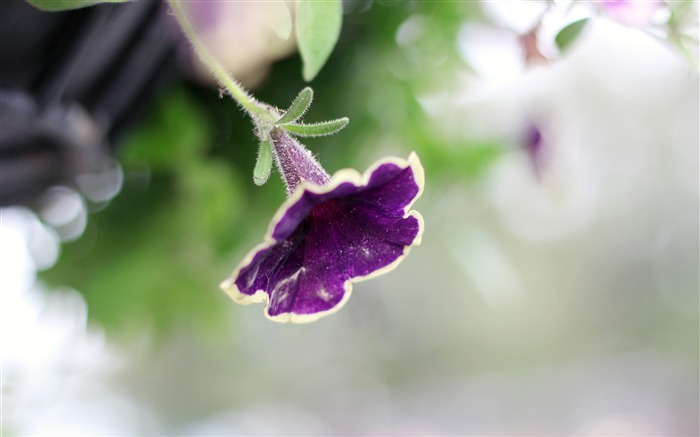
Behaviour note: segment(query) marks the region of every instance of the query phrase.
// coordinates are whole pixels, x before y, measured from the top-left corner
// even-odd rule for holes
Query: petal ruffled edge
[[[307,323],[312,322],[337,311],[344,306],[352,293],[353,283],[375,278],[392,270],[407,256],[413,246],[420,245],[424,228],[424,220],[420,213],[410,209],[415,202],[423,194],[425,179],[424,170],[416,153],[412,152],[407,159],[392,157],[384,158],[376,162],[361,175],[356,169],[342,169],[333,174],[330,181],[326,185],[320,186],[306,182],[302,182],[287,200],[282,204],[273,217],[262,242],[253,248],[244,258],[229,277],[220,284],[220,288],[237,303],[245,305],[265,302],[264,314],[268,319],[278,322]],[[235,282],[241,270],[249,265],[258,253],[275,245],[278,241],[272,237],[274,231],[277,225],[284,217],[288,209],[301,199],[305,191],[318,195],[328,193],[334,190],[343,183],[349,182],[356,186],[362,186],[368,184],[373,173],[384,164],[393,164],[402,169],[411,167],[414,179],[418,187],[418,192],[404,208],[404,218],[413,217],[418,221],[418,231],[412,243],[405,246],[402,255],[388,265],[365,276],[350,277],[343,283],[344,293],[342,300],[335,306],[327,310],[311,314],[282,313],[276,316],[270,316],[268,312],[270,302],[269,295],[261,288],[251,295],[241,293]]]

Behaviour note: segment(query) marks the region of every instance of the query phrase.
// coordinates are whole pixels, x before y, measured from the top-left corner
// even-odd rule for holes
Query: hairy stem
[[[194,47],[195,51],[203,63],[210,68],[212,73],[220,83],[230,94],[234,100],[252,116],[263,114],[268,112],[267,108],[255,99],[234,79],[230,75],[205,46],[198,37],[182,4],[183,0],[166,0],[185,34]]]

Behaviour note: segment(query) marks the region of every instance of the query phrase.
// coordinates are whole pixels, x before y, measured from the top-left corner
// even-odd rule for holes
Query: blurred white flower
[[[188,9],[201,40],[228,71],[231,75],[248,88],[254,87],[261,82],[273,62],[291,54],[297,49],[294,35],[290,36],[294,2],[278,1],[203,1],[189,2]],[[215,79],[192,51],[189,43],[183,40],[183,55],[188,61],[195,76],[204,81],[214,83]]]

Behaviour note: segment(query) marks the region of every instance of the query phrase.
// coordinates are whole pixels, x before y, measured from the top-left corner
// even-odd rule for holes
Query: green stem
[[[269,112],[266,107],[251,96],[246,91],[225,69],[208,50],[197,36],[184,8],[181,4],[182,0],[166,0],[185,34],[194,47],[195,51],[203,63],[211,69],[211,71],[224,88],[225,87],[233,98],[252,116],[258,115]]]

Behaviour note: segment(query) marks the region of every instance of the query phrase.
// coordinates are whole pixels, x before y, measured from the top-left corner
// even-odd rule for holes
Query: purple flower
[[[290,196],[278,211],[271,222],[263,243],[254,248],[220,287],[237,302],[243,304],[266,302],[266,316],[275,321],[310,322],[339,309],[350,296],[353,282],[375,277],[392,269],[406,256],[412,246],[420,243],[423,226],[421,214],[408,210],[422,192],[424,177],[423,169],[417,156],[413,152],[408,159],[386,158],[376,163],[362,175],[351,169],[342,169],[330,177],[304,147],[279,128],[271,133],[275,158]]]
[[[538,179],[541,179],[543,173],[546,169],[549,159],[549,145],[543,137],[541,128],[534,124],[530,124],[525,132],[524,145],[525,149],[530,159],[536,175]]]

